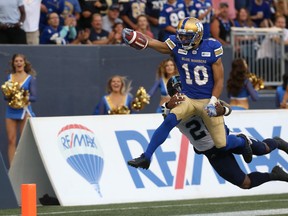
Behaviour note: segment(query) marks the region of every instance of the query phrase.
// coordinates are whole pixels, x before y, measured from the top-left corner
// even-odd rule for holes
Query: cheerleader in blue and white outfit
[[[10,166],[13,159],[15,153],[17,140],[17,130],[19,127],[21,135],[26,119],[29,117],[34,117],[35,115],[32,110],[31,103],[36,101],[36,78],[35,80],[36,72],[32,68],[31,64],[27,60],[25,56],[21,54],[14,54],[11,61],[11,70],[8,76],[7,81],[16,82],[21,86],[19,87],[30,93],[26,96],[29,102],[28,105],[22,108],[14,108],[9,106],[10,98],[4,97],[7,102],[6,113],[6,128],[8,140],[8,155]]]
[[[169,79],[173,76],[178,75],[178,71],[175,62],[172,60],[174,59],[167,59],[163,61],[159,65],[157,73],[157,78],[154,84],[150,90],[149,89],[148,95],[150,95],[150,98],[155,94],[158,89],[160,90],[161,97],[159,105],[157,108],[156,112],[158,113],[162,113],[161,108],[162,105],[170,100],[170,97],[167,90],[166,85]]]
[[[117,75],[113,75],[108,81],[107,88],[107,93],[109,94],[102,96],[102,97],[100,101],[96,106],[94,110],[93,115],[97,115],[118,114],[129,114],[133,113],[132,105],[133,97],[131,93],[130,94],[131,86],[130,88],[131,82],[127,82],[127,81],[126,77]],[[121,110],[120,112],[118,111]]]

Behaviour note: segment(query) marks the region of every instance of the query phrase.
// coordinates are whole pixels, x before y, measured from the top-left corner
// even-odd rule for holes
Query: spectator
[[[91,28],[89,40],[94,44],[107,44],[111,43],[112,38],[112,34],[109,35],[109,32],[105,31],[102,27],[102,16],[99,14],[93,14],[92,17]]]
[[[0,1],[0,44],[26,44],[26,34],[24,30],[22,29],[24,21],[26,16],[25,9],[23,2],[23,0],[11,0],[7,1]]]
[[[152,38],[154,38],[154,36],[152,32],[150,30],[150,26],[146,15],[139,15],[137,18],[137,28],[136,30]]]
[[[260,86],[256,86],[254,87],[249,79],[249,75],[248,66],[245,60],[240,58],[233,60],[232,64],[232,68],[230,73],[229,78],[227,81],[227,88],[228,96],[230,99],[230,104],[232,109],[235,110],[242,110],[249,109],[249,103],[248,99],[250,96],[253,101],[257,101],[259,98],[258,92],[255,90],[261,87]]]
[[[146,0],[129,0],[131,1],[121,3],[120,16],[121,19],[123,20],[124,24],[125,27],[130,28],[135,30],[137,29],[136,20],[139,15],[144,14],[145,14]]]
[[[82,10],[80,17],[79,24],[79,29],[91,28],[91,22],[93,14],[101,14],[101,12],[106,11],[108,7],[107,2],[106,0],[80,0],[80,3]]]
[[[26,13],[26,18],[23,25],[23,28],[26,33],[27,44],[36,45],[40,44],[39,43],[39,30],[40,18],[41,0],[24,0],[24,5]]]
[[[64,9],[64,10],[60,16],[60,25],[65,25],[65,20],[67,17],[71,17],[71,16],[75,17],[76,24],[76,26],[79,19],[80,19],[80,15],[81,11],[82,11],[78,0],[65,0]]]
[[[271,31],[269,31],[263,39],[256,53],[257,67],[259,64],[259,70],[266,76],[263,78],[273,81],[280,80],[284,72],[282,68],[282,61],[284,60],[285,67],[287,68],[288,61],[282,53],[288,48],[288,29],[285,28],[286,24],[286,20],[284,16],[277,16],[275,22],[275,26],[271,27]]]
[[[237,52],[239,52],[240,56],[241,56],[245,57],[248,62],[253,61],[249,58],[252,58],[254,53],[254,46],[257,38],[255,36],[251,35],[247,35],[243,36],[235,36],[235,45],[234,45]],[[236,20],[235,18],[234,23],[235,27],[245,28],[249,28],[256,27],[255,23],[251,20],[248,9],[244,8],[240,8],[238,12],[237,13]]]
[[[244,8],[240,8],[238,12],[237,13],[236,19],[234,21],[234,26],[237,27],[247,27],[251,28],[252,27],[256,27],[255,23],[252,20],[249,13],[248,9]]]
[[[222,45],[226,45],[230,44],[231,29],[231,25],[232,27],[234,25],[232,20],[228,18],[228,9],[229,7],[227,3],[220,3],[219,8],[219,13],[217,17],[213,19],[213,20],[210,27],[212,27],[210,29],[212,37],[216,39],[221,42]]]
[[[74,44],[73,45],[77,44],[81,44],[92,45],[92,43],[89,39],[90,33],[90,29],[86,29],[84,30],[79,30],[77,35],[76,39],[71,42],[70,44]]]
[[[75,39],[77,35],[76,28],[75,30],[76,21],[74,17],[67,17],[65,20],[65,26],[60,26],[59,16],[57,13],[53,12],[54,13],[48,14],[47,20],[48,18],[48,25],[43,31],[40,36],[40,44],[54,44],[63,45],[67,44]]]
[[[120,8],[119,4],[112,4],[109,8],[106,15],[102,17],[102,25],[103,29],[109,32],[113,31],[112,30],[112,28],[115,24],[116,23],[123,23],[123,22],[119,17],[120,12]]]
[[[281,16],[277,16],[275,20],[275,27],[279,28],[283,30],[284,38],[283,36],[284,45],[287,46],[288,44],[288,29],[286,27],[286,19],[284,15],[279,15]],[[278,36],[275,36],[271,39],[274,41],[278,44],[280,44],[282,38],[277,35]]]
[[[2,91],[4,95],[5,100],[7,100],[6,115],[6,129],[8,140],[8,156],[10,167],[15,153],[17,142],[18,127],[20,130],[20,134],[21,134],[25,123],[28,117],[34,117],[35,115],[32,110],[30,103],[36,101],[36,81],[35,77],[36,73],[32,68],[32,65],[27,60],[25,56],[21,54],[14,54],[11,61],[11,69],[6,83],[2,86]],[[16,84],[16,81],[19,85],[19,89],[13,93],[6,88],[3,88],[7,84],[11,86],[11,83]],[[15,93],[17,93],[18,98],[22,98],[16,101],[15,100]],[[23,97],[19,97],[20,92]],[[23,94],[20,90],[24,90]],[[27,95],[26,90],[28,93]]]
[[[41,34],[44,28],[48,25],[47,20],[48,13],[49,14],[54,12],[57,13],[59,17],[63,13],[65,6],[65,0],[42,0],[41,5],[40,22],[39,31],[40,29],[40,34]]]
[[[229,19],[233,19],[232,20],[236,18],[236,11],[235,4],[235,0],[212,0],[212,5],[217,6],[215,5],[220,5],[220,3],[225,3],[229,5],[228,11],[228,15]],[[245,2],[245,0],[240,0],[243,1]],[[217,14],[217,10],[215,13]]]
[[[127,81],[126,77],[118,75],[114,75],[108,80],[107,87],[106,92],[107,90],[107,95],[104,95],[101,99],[99,103],[97,104],[93,113],[95,115],[120,114],[128,114],[132,113],[132,108],[131,104],[133,100],[133,98],[130,92],[131,88],[131,82]]]
[[[159,27],[161,32],[159,33],[158,38],[161,41],[165,41],[169,36],[174,34],[176,33],[176,29],[180,20],[183,19],[188,16],[186,10],[184,1],[180,0],[167,0],[167,3],[164,4],[163,8],[160,12],[159,21]]]
[[[262,0],[253,0],[252,2],[252,6],[250,12],[251,17],[252,21],[256,24],[257,27],[270,27],[272,26],[271,15],[270,7],[268,3],[266,1]]]
[[[110,43],[113,44],[124,44],[124,41],[122,37],[122,33],[123,27],[124,29],[123,23],[115,23],[113,27],[112,32],[109,34],[113,36],[109,36],[111,37]]]
[[[195,0],[197,1],[193,1],[193,3],[188,6],[188,10],[190,18],[191,17],[195,17],[201,21],[203,25],[204,31],[203,39],[206,39],[210,37],[210,25],[213,15],[213,8],[211,0]]]
[[[158,39],[159,29],[159,25],[158,21],[160,14],[160,12],[163,8],[164,3],[166,3],[166,0],[147,0],[145,11],[145,13],[148,19],[150,25],[151,31],[156,39],[157,37]]]
[[[283,15],[285,17],[286,21],[286,28],[288,28],[288,1],[286,0],[277,0],[275,3],[275,10],[276,10],[273,18],[272,20],[275,24],[275,19],[278,15],[279,16]]]
[[[156,80],[153,86],[149,91],[148,94],[151,98],[156,92],[158,88],[160,90],[161,98],[159,104],[159,106],[156,111],[157,113],[161,113],[161,107],[162,105],[170,100],[170,97],[167,91],[167,90],[166,86],[169,79],[173,76],[178,75],[178,71],[175,62],[173,61],[174,60],[169,58],[162,61],[159,66],[157,72]]]
[[[275,100],[277,109],[278,108],[288,108],[288,97],[285,98],[287,99],[284,99],[284,95],[286,94],[286,97],[288,94],[288,74],[284,74],[283,77],[283,81],[282,85],[277,87],[276,89]]]

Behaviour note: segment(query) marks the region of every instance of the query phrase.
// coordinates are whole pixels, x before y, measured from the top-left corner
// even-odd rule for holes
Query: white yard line
[[[160,208],[165,208],[191,206],[191,207],[196,206],[204,206],[204,207],[208,205],[228,205],[235,204],[235,202],[230,201],[232,202],[220,202],[202,203],[180,204],[150,206],[142,207],[131,207],[109,208],[99,208],[83,210],[59,211],[43,213],[38,212],[37,215],[53,215],[72,214],[79,213],[79,214],[87,212],[105,212],[109,211],[114,212],[112,211],[131,210],[143,209]],[[243,215],[247,216],[247,215],[251,216],[264,215],[287,214],[288,214],[288,208],[284,208],[282,209],[261,210],[241,211],[230,212],[212,213],[195,214],[183,215],[173,215],[176,216],[231,216],[229,215],[236,216],[243,216]],[[242,204],[263,203],[275,201],[280,202],[288,202],[288,199],[276,199],[278,200],[272,199],[274,200],[270,200],[248,201],[237,201],[237,204],[241,203]],[[9,216],[20,216],[18,215],[6,215]]]
[[[243,211],[231,212],[211,213],[207,214],[207,213],[202,214],[198,214],[180,215],[183,216],[245,216],[243,215],[248,216],[246,215],[253,216],[265,216],[275,215],[288,214],[288,208],[284,208],[286,209],[281,209],[263,210],[259,210]]]

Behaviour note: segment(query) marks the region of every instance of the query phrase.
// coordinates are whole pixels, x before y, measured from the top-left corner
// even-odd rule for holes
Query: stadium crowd
[[[18,1],[15,0],[11,1],[1,1],[0,6],[0,44],[83,44],[87,45],[112,44],[123,44],[119,35],[119,31],[126,27],[139,31],[152,37],[163,41],[170,35],[175,33],[178,22],[185,17],[189,16],[198,18],[202,21],[204,28],[204,38],[213,37],[220,41],[223,45],[230,44],[230,32],[232,26],[243,27],[272,27],[277,16],[284,16],[287,22],[288,14],[288,5],[287,1],[281,0],[255,0],[251,1],[219,0],[92,0],[22,0]]]

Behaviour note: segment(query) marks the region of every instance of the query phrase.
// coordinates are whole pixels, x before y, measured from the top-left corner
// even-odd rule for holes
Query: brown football
[[[137,31],[133,31],[129,32],[129,34],[125,34],[125,37],[128,42],[128,44],[132,47],[136,49],[141,50],[146,48],[148,44],[148,41],[146,37],[141,33]]]

